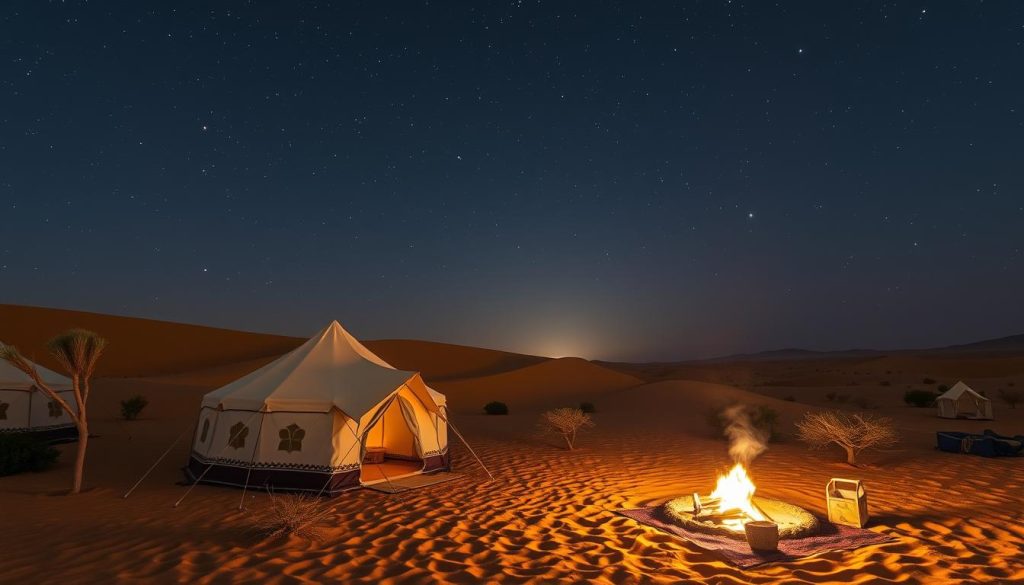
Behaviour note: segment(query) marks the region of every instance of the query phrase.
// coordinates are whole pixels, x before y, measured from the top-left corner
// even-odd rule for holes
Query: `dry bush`
[[[899,439],[890,419],[868,415],[855,414],[851,415],[835,411],[826,411],[817,413],[807,413],[802,420],[796,423],[799,438],[814,449],[823,448],[833,443],[843,447],[847,455],[847,462],[852,465],[856,465],[856,455],[864,449],[890,446],[897,443]]]
[[[270,491],[270,504],[255,520],[255,528],[265,536],[295,536],[318,541],[322,536],[322,524],[332,512],[331,508],[327,507],[320,498],[305,494],[279,496]]]
[[[594,423],[590,415],[577,408],[560,408],[542,413],[539,425],[542,430],[548,432],[554,432],[562,435],[567,444],[569,450],[573,450],[576,437],[578,431],[584,428],[593,427]]]

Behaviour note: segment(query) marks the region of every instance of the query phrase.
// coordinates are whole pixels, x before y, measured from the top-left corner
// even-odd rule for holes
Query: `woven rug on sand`
[[[617,513],[641,523],[687,540],[702,548],[716,552],[729,562],[741,568],[747,568],[767,563],[791,561],[828,551],[849,550],[871,545],[895,541],[890,536],[869,530],[832,524],[820,519],[820,530],[814,535],[801,538],[779,540],[779,550],[770,552],[752,552],[744,539],[733,539],[726,536],[708,534],[684,528],[672,523],[658,507],[618,510]]]

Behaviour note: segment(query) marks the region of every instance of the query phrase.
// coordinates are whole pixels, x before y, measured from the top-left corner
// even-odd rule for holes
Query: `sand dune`
[[[535,409],[575,405],[582,401],[600,403],[603,396],[609,392],[638,385],[642,381],[634,377],[608,369],[579,358],[560,358],[510,371],[483,377],[434,382],[435,387],[446,394],[452,409],[463,412],[479,412],[483,405],[493,400],[504,402],[514,411],[521,409]]]
[[[57,367],[45,349],[46,340],[64,330],[76,327],[94,330],[108,339],[109,345],[96,374],[101,377],[133,377],[176,373],[269,356],[280,355],[296,347],[305,340],[290,337],[251,333],[184,324],[65,310],[0,304],[0,341],[17,346],[26,356],[34,356],[47,367]]]
[[[377,340],[366,342],[366,346],[396,368],[421,372],[427,380],[434,381],[449,379],[488,376],[545,362],[551,358],[443,343],[414,340]]]
[[[936,380],[932,384],[952,384],[961,379],[982,383],[995,378],[1024,378],[1024,355],[1003,354],[950,353],[946,354],[911,355],[905,354],[884,356],[833,358],[787,361],[759,361],[637,364],[605,363],[600,364],[651,382],[672,379],[687,379],[738,385],[747,387],[762,386],[782,386],[805,387],[875,385],[885,382],[892,386],[909,385],[921,387],[925,378]]]
[[[109,345],[98,371],[98,377],[165,377],[181,383],[222,385],[253,370],[302,344],[306,339],[267,334],[237,331],[153,320],[56,309],[0,304],[0,341],[16,346],[48,367],[55,367],[45,348],[45,341],[63,330],[76,327],[94,330],[108,339]],[[450,344],[413,340],[380,340],[364,342],[369,348],[397,368],[418,371],[430,380],[486,376],[541,363],[551,358]]]
[[[722,563],[715,555],[615,515],[614,509],[659,503],[677,494],[711,489],[716,473],[728,465],[724,442],[695,431],[700,411],[683,407],[696,401],[709,405],[721,398],[759,399],[743,390],[705,383],[669,382],[614,392],[606,399],[623,410],[598,412],[598,427],[580,437],[578,451],[560,451],[555,441],[535,436],[532,415],[457,416],[458,424],[497,477],[489,484],[462,447],[454,447],[456,469],[467,474],[465,479],[395,496],[361,490],[330,501],[332,516],[322,541],[261,537],[249,528],[252,518],[267,506],[267,495],[251,491],[239,512],[240,490],[200,485],[177,510],[170,505],[184,493],[178,469],[189,449],[182,442],[128,501],[119,496],[181,432],[191,432],[191,414],[203,389],[141,380],[100,381],[94,407],[96,432],[88,467],[88,492],[76,498],[48,495],[68,484],[70,444],[57,470],[0,479],[0,548],[18,553],[0,555],[0,574],[5,582],[224,583],[228,582],[507,583],[835,583],[1008,582],[1024,579],[1022,510],[1024,495],[1006,480],[1020,472],[1020,462],[941,454],[925,446],[910,446],[898,458],[885,453],[868,458],[869,466],[854,470],[837,462],[837,453],[810,452],[795,442],[775,444],[750,469],[762,495],[786,499],[822,514],[824,507],[822,489],[830,477],[854,475],[867,481],[874,529],[896,537],[893,543],[744,571]],[[115,419],[117,399],[139,391],[153,401],[145,419],[128,424]],[[649,422],[671,408],[679,417],[674,425]],[[783,408],[800,406],[767,400]]]
[[[263,537],[252,529],[253,519],[268,507],[267,494],[251,489],[243,502],[241,490],[200,485],[177,510],[171,506],[187,489],[179,484],[200,398],[205,392],[267,362],[295,340],[100,316],[78,319],[1,321],[19,345],[43,342],[31,332],[75,325],[95,327],[113,338],[109,370],[120,374],[155,369],[157,378],[97,379],[90,403],[92,433],[84,493],[73,498],[58,495],[69,485],[74,445],[63,445],[60,464],[48,472],[0,478],[0,551],[0,581],[43,583],[227,583],[231,582],[502,583],[1003,583],[1024,581],[1024,495],[1018,487],[1023,462],[946,454],[933,449],[937,429],[981,431],[986,426],[1008,434],[1024,432],[1024,411],[996,403],[996,421],[950,421],[902,404],[903,384],[935,371],[976,380],[986,389],[1024,384],[1024,374],[1009,365],[992,378],[987,357],[916,360],[841,360],[789,363],[703,365],[674,370],[666,365],[609,368],[579,359],[552,360],[423,342],[381,342],[371,347],[402,368],[426,370],[449,396],[454,421],[497,477],[490,483],[462,446],[453,440],[453,463],[464,479],[398,495],[359,490],[329,501],[331,516],[322,541]],[[734,402],[763,405],[778,412],[781,438],[750,466],[760,494],[786,500],[823,514],[823,488],[830,477],[855,477],[867,481],[874,530],[894,536],[893,543],[743,571],[721,562],[716,555],[613,514],[619,508],[658,504],[676,495],[712,489],[717,473],[728,467],[727,445],[707,421],[709,412]],[[808,410],[833,408],[891,416],[904,439],[896,448],[864,455],[862,468],[844,465],[837,451],[811,451],[793,439],[792,422]],[[576,452],[563,451],[557,439],[536,434],[536,409],[595,401],[597,427],[580,435]],[[140,421],[119,420],[118,402],[139,393],[151,401]],[[513,408],[510,416],[476,415],[483,402],[502,399]],[[170,453],[128,500],[120,497],[171,444]],[[148,335],[171,344],[113,350]],[[773,381],[814,379],[822,384],[772,385]],[[234,346],[229,349],[197,338],[207,334]],[[850,402],[827,401],[827,393],[848,393]],[[0,307],[0,317],[34,312]],[[852,402],[859,395],[872,403],[868,409]],[[644,384],[633,370],[660,381]]]

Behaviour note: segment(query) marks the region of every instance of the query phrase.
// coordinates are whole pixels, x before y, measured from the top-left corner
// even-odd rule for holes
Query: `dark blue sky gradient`
[[[930,346],[1019,333],[1024,329],[1024,8],[1020,2],[891,2],[467,3],[170,3],[48,3],[33,1],[3,3],[0,18],[0,300],[308,336],[334,317],[362,338],[421,338],[546,354],[621,359],[674,359],[789,346],[820,348]]]

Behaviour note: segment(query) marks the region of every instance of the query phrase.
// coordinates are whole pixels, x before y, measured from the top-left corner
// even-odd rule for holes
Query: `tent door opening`
[[[366,438],[360,479],[363,484],[383,482],[421,472],[424,466],[412,403],[404,397],[398,395],[386,408],[385,412],[367,433]]]
[[[955,408],[957,417],[977,418],[980,415],[978,405],[975,399],[966,392],[957,400]]]

